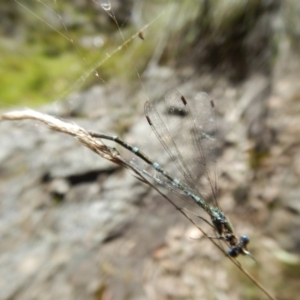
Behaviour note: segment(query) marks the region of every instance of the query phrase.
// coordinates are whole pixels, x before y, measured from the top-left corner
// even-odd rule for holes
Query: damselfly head
[[[250,241],[249,237],[245,235],[244,235],[240,237],[239,242],[236,247],[231,248],[228,252],[229,256],[234,257],[236,257],[241,254],[249,256],[253,258],[251,254],[247,249],[247,245]]]

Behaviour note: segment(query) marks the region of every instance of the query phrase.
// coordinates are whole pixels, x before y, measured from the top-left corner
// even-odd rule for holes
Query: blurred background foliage
[[[0,3],[1,25],[1,32],[0,49],[2,58],[0,62],[1,105],[25,104],[30,106],[44,103],[61,98],[62,94],[85,72],[103,60],[118,47],[135,33],[155,16],[175,4],[170,1],[142,1],[136,4],[135,12],[132,11],[133,1],[121,1],[115,5],[116,1],[111,4],[116,8],[113,12],[121,30],[121,34],[114,20],[101,8],[101,1],[76,1],[72,2],[64,1],[13,1],[5,0]],[[101,79],[107,81],[112,77],[117,76],[125,81],[137,75],[132,72],[132,61],[136,57],[150,58],[156,45],[152,40],[147,39],[142,43],[138,41],[126,47],[127,53],[118,52],[101,67]],[[157,31],[165,27],[166,18],[159,18],[154,25]],[[180,22],[176,21],[176,30],[185,25],[191,17],[183,14],[185,19]],[[91,76],[84,81],[84,88],[90,87],[97,78]],[[137,70],[142,70],[145,66],[136,65]],[[187,6],[192,1],[184,1]],[[136,16],[130,16],[133,12]]]
[[[262,68],[261,64],[266,64],[266,58],[262,55],[272,55],[263,51],[268,43],[274,43],[273,56],[277,47],[273,37],[269,35],[269,21],[262,19],[258,25],[256,21],[264,11],[273,9],[279,5],[279,1],[195,1],[188,0],[178,1],[112,1],[113,10],[124,37],[123,39],[113,19],[101,8],[101,1],[25,1],[2,0],[0,6],[1,27],[0,48],[2,58],[0,62],[1,105],[8,106],[15,104],[36,105],[55,100],[62,97],[66,90],[85,72],[103,60],[126,40],[161,12],[168,14],[175,7],[176,16],[173,18],[161,17],[152,25],[152,30],[160,34],[163,28],[166,41],[160,61],[165,64],[169,62],[177,65],[189,63],[198,65],[198,70],[207,71],[206,67],[219,72],[228,71],[233,80],[243,80],[253,68]],[[156,49],[155,35],[151,35],[142,42],[135,40],[126,49],[126,55],[121,52],[116,53],[114,57],[101,66],[101,79],[107,81],[116,75],[124,80],[135,79],[135,75],[132,71],[132,60],[138,57],[144,57],[136,67],[139,72],[143,71]],[[85,89],[98,79],[91,75],[83,84]],[[261,32],[252,29],[260,25]],[[252,36],[253,31],[261,36]],[[291,28],[296,36],[295,26]],[[264,66],[266,73],[269,67]]]

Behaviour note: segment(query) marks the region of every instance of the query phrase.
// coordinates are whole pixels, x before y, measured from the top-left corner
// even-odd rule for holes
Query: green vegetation
[[[189,0],[182,2],[181,7],[174,1],[145,2],[140,12],[141,24],[120,23],[123,37],[110,17],[98,7],[89,6],[84,8],[69,5],[68,2],[61,2],[59,6],[47,7],[42,2],[7,2],[6,9],[14,15],[14,23],[4,24],[0,39],[1,58],[0,63],[0,106],[7,106],[18,105],[32,107],[67,97],[67,93],[72,93],[96,83],[101,84],[116,76],[123,81],[136,80],[136,72],[132,72],[134,67],[141,73],[153,55],[160,38],[165,35],[161,28],[168,28],[167,39],[176,31],[185,26],[190,19],[197,17],[197,8],[193,15],[176,13],[176,9],[188,9],[193,2]],[[143,33],[145,40],[137,38],[114,54],[112,58],[107,59],[111,53],[145,25],[159,15],[162,11],[164,15],[159,18]],[[173,24],[174,15],[183,16]],[[94,40],[99,42],[95,45]]]
[[[75,41],[74,44],[60,35],[49,32],[46,40],[42,38],[34,41],[19,43],[6,39],[2,39],[0,43],[0,48],[2,59],[0,62],[0,88],[1,106],[9,106],[18,104],[29,106],[34,106],[38,105],[61,98],[64,94],[81,75],[92,66],[106,57],[106,53],[110,53],[115,48],[123,42],[114,38],[110,40],[101,48],[84,48]],[[105,81],[118,72],[119,75],[126,72],[125,66],[128,67],[128,62],[130,56],[124,56],[121,63],[122,53],[115,59],[111,60],[98,71],[100,77]],[[89,85],[95,76],[90,76],[86,81],[81,83],[81,85]],[[142,51],[146,50],[144,46]]]

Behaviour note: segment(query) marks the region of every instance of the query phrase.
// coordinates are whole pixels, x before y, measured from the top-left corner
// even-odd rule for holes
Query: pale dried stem
[[[52,130],[68,134],[74,137],[81,143],[104,158],[109,160],[115,162],[115,154],[117,154],[116,150],[105,145],[101,140],[93,138],[86,130],[74,123],[67,122],[52,116],[29,109],[19,111],[13,111],[5,113],[0,116],[0,121],[9,120],[13,121],[29,119],[39,121],[45,124]]]

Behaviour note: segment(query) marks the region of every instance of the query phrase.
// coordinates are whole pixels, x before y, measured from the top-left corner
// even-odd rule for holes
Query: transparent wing
[[[211,198],[216,199],[217,190],[215,166],[216,157],[215,138],[216,129],[215,114],[213,103],[210,97],[205,93],[199,93],[192,101],[188,101],[177,91],[173,89],[166,92],[164,100],[164,107],[156,108],[153,103],[149,102],[145,103],[145,113],[150,125],[161,143],[178,169],[181,175],[177,176],[173,176],[185,182],[192,190],[197,192],[202,198],[207,200]],[[204,174],[206,179],[199,183],[199,178]]]
[[[185,100],[179,92],[175,90],[170,90],[165,93],[163,112],[159,113],[155,106],[150,102],[145,103],[145,114],[153,131],[154,131],[157,137],[179,170],[183,177],[177,179],[183,179],[191,188],[195,188],[195,178],[192,177],[192,173],[188,168],[185,160],[192,155],[187,155],[191,148],[186,145],[191,141],[184,135],[186,118],[190,113],[187,106],[184,104]],[[176,144],[176,140],[181,142]]]
[[[204,172],[204,176],[201,183],[197,177],[198,187],[202,189],[204,185],[210,188],[212,196],[217,206],[216,200],[218,191],[217,182],[217,172],[216,161],[218,153],[218,148],[216,136],[217,136],[217,124],[214,100],[206,93],[200,92],[195,97],[194,101],[191,101],[191,106],[190,108],[193,113],[193,143],[197,153],[196,157],[200,167]]]

